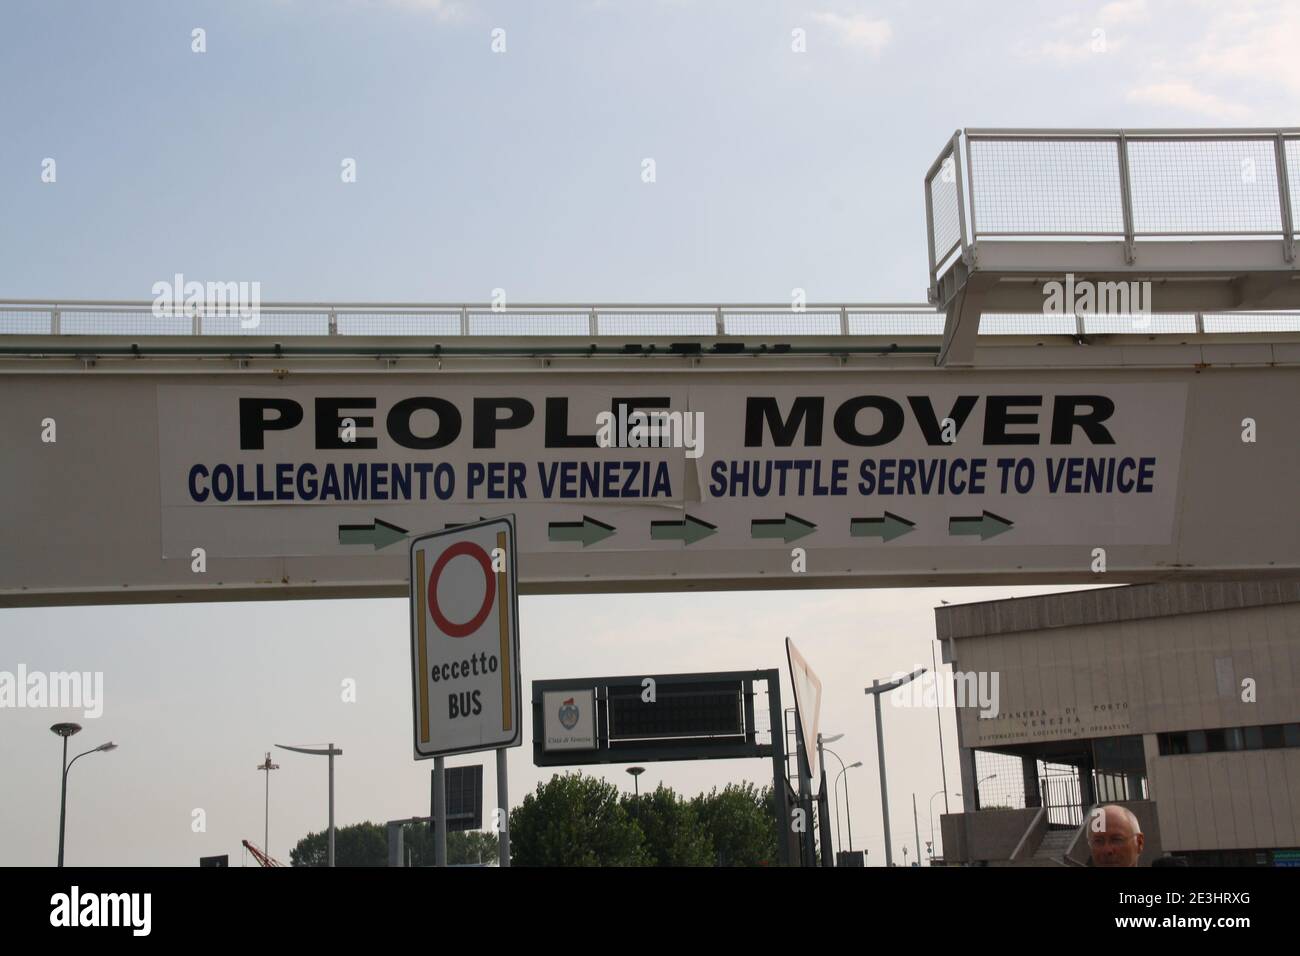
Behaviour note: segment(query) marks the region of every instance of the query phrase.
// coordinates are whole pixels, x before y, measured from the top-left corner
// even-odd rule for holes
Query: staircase
[[[1047,831],[1038,847],[1034,852],[1032,866],[1066,866],[1065,854],[1074,838],[1076,831],[1072,829],[1052,829]]]

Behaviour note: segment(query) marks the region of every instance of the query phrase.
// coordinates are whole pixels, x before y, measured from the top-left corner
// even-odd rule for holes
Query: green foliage
[[[510,814],[512,863],[521,866],[744,866],[776,865],[778,858],[772,788],[733,783],[687,801],[665,785],[638,797],[622,795],[614,784],[579,773],[556,775],[528,795]],[[386,866],[388,857],[386,825],[366,822],[338,828],[336,835],[336,866]],[[448,832],[448,864],[495,863],[499,839],[491,832]],[[411,867],[434,865],[434,843],[431,826],[421,823],[404,826],[404,846]],[[312,832],[301,840],[289,855],[293,866],[326,866],[326,832]]]
[[[772,787],[759,788],[751,782],[728,784],[721,792],[715,788],[708,794],[701,794],[691,801],[698,820],[714,848],[716,866],[747,866],[776,865],[778,861],[777,830]]]
[[[554,776],[550,781],[538,785],[510,814],[512,864],[523,866],[634,866],[647,865],[652,861],[644,846],[644,834],[620,803],[618,788],[598,778],[575,773]]]
[[[336,828],[336,866],[386,866],[388,861],[387,828],[384,824],[366,822]],[[448,847],[447,860],[449,865],[480,863],[491,864],[497,862],[498,838],[494,833],[475,831],[448,832]],[[409,824],[404,827],[404,849],[409,851],[409,866],[434,866],[435,856],[434,838],[429,823]],[[309,833],[291,850],[290,859],[293,866],[327,866],[327,831]]]
[[[369,821],[342,827],[336,827],[335,842],[335,866],[385,866],[387,862],[387,840],[384,826]],[[291,866],[327,866],[328,831],[310,833],[299,841],[290,854]]]
[[[645,839],[645,848],[654,866],[711,866],[714,862],[714,851],[709,835],[701,826],[694,806],[661,784],[654,792],[639,796],[625,795],[622,799],[622,804],[628,815],[640,827]]]
[[[481,864],[494,866],[498,859],[498,835],[483,831],[448,831],[447,836],[447,865]],[[403,841],[410,867],[435,866],[435,843],[432,825],[427,822],[405,825]]]

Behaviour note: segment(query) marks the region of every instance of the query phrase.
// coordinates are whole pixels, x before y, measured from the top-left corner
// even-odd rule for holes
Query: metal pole
[[[1135,236],[1127,137],[1125,131],[1120,131],[1116,142],[1119,170],[1124,236],[1124,253],[1127,264],[1135,263]]]
[[[935,843],[935,833],[933,823],[933,795],[932,795],[929,806],[929,818],[931,834],[930,848],[931,850],[930,855],[932,861],[934,857]]]
[[[819,833],[822,849],[822,866],[831,867],[835,866],[834,851],[834,844],[831,836],[829,816],[829,799],[825,785],[827,781],[823,763],[819,761],[820,787],[817,805],[818,809]],[[829,844],[830,854],[825,853]]]
[[[435,836],[435,866],[446,867],[447,850],[445,786],[445,758],[437,755],[434,759],[434,814]]]
[[[498,804],[501,814],[499,834],[499,867],[510,867],[509,799],[508,794],[507,765],[507,750],[499,747],[496,752],[497,756],[497,772]],[[445,829],[445,816],[443,824]]]
[[[849,851],[854,853],[851,823],[851,809],[849,797],[849,782],[846,774],[844,777],[845,795],[845,813],[849,843]]]
[[[842,853],[844,846],[840,826],[840,801],[838,792],[839,782],[844,775],[846,771],[842,769],[841,773],[837,776],[833,790],[836,802],[836,840]]]
[[[824,754],[822,735],[818,732],[817,739],[817,744],[820,778],[818,808],[819,834],[822,844],[822,866],[827,867],[834,866],[834,846],[831,841],[826,788],[826,780]],[[831,844],[831,855],[826,853],[826,844]]]
[[[892,867],[892,844],[890,827],[886,772],[883,739],[883,733],[880,698],[879,681],[873,678],[873,689],[872,694],[874,701],[878,750],[878,757],[886,858],[886,867]]]
[[[328,745],[329,775],[329,823],[328,856],[327,867],[335,867],[335,826],[334,803],[334,762],[335,748],[331,741]],[[269,772],[268,774],[268,794],[269,792]]]
[[[263,851],[270,858],[269,839],[269,767],[265,772],[266,779],[264,813],[264,836]],[[267,761],[269,764],[269,752],[267,755]]]
[[[948,797],[946,779],[946,771],[942,727],[942,701],[940,697],[936,710],[936,715],[938,724],[941,771],[945,801],[945,813],[950,812],[948,806]],[[937,688],[942,685],[938,684],[940,677],[937,667],[934,645],[932,643],[932,660]]]
[[[61,803],[59,833],[58,861],[57,866],[61,868],[64,864],[65,827],[66,811],[67,750],[67,736],[63,736],[63,764],[61,794]]]
[[[790,865],[789,852],[790,821],[786,789],[784,765],[785,761],[783,724],[780,694],[779,671],[770,670],[762,674],[768,688],[769,704],[769,718],[773,767],[773,805],[777,826],[778,860],[781,866]]]
[[[800,717],[796,708],[796,758],[798,774],[800,806],[804,813],[803,846],[803,865],[816,866],[814,835],[812,828],[813,819],[812,804],[812,787],[809,762],[806,750]]]
[[[914,821],[914,831],[917,865],[919,866],[921,859],[921,855],[919,849],[920,842],[919,837],[919,828],[916,805],[915,794],[913,792],[912,797]]]

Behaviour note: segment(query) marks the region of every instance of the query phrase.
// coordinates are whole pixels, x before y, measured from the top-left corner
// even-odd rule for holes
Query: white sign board
[[[802,655],[787,636],[786,646],[798,717],[801,725],[805,751],[813,780],[818,776],[818,753],[817,746],[822,688],[821,681],[811,669]]]
[[[597,745],[595,693],[590,689],[571,691],[548,691],[543,693],[543,747],[544,751],[595,750]]]
[[[803,370],[797,357],[770,358],[746,370],[670,372],[650,362],[611,375],[597,370],[425,375],[331,372],[283,378],[197,370],[183,374],[0,375],[0,502],[0,540],[20,543],[0,550],[0,604],[399,596],[410,593],[406,538],[507,512],[515,515],[523,593],[1015,583],[1122,583],[1175,577],[1233,579],[1295,574],[1300,568],[1295,489],[1300,438],[1300,368],[1008,368],[962,371],[909,368]],[[677,415],[681,446],[641,447],[621,424],[642,407]],[[57,420],[57,443],[23,423]],[[1082,352],[1043,349],[1039,361]]]
[[[410,544],[414,746],[416,759],[520,745],[520,686],[515,529],[513,517],[504,517],[416,538]]]

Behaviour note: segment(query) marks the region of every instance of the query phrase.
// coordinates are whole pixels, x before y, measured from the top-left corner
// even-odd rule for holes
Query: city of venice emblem
[[[567,730],[572,730],[576,725],[580,717],[579,709],[575,703],[574,698],[570,698],[562,702],[558,715],[561,724]]]

